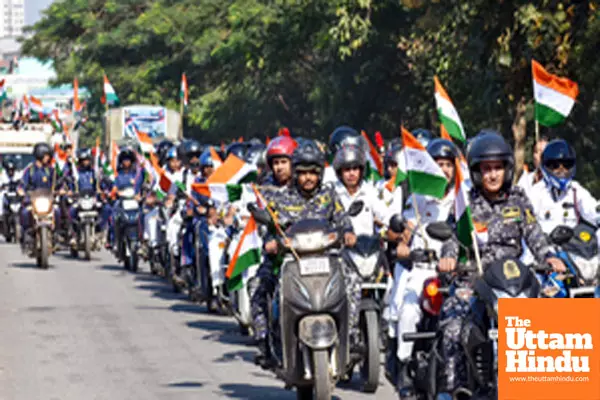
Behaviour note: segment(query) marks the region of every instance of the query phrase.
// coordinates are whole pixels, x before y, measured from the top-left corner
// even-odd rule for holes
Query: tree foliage
[[[567,124],[555,129],[542,129],[542,135],[569,137],[581,156],[579,178],[600,194],[598,149],[600,120],[599,103],[600,66],[594,60],[600,44],[600,15],[595,1],[573,1],[397,0],[274,0],[65,0],[52,4],[39,22],[29,29],[34,35],[23,44],[26,53],[55,63],[58,83],[69,82],[75,76],[100,99],[103,72],[108,75],[123,103],[157,103],[177,109],[180,75],[186,71],[191,94],[185,133],[212,142],[230,138],[273,135],[282,124],[296,134],[325,137],[337,124],[346,123],[369,131],[381,130],[387,138],[397,135],[400,122],[411,129],[420,126],[437,130],[438,124],[433,98],[433,75],[437,74],[446,86],[470,136],[485,126],[495,128],[512,138],[511,125],[525,103],[529,145],[533,139],[531,59],[535,58],[553,72],[570,77],[580,83],[581,95]],[[97,103],[91,105],[99,117],[102,107]]]

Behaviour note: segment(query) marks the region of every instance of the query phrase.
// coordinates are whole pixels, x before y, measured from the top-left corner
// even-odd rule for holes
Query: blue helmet
[[[165,156],[165,161],[169,161],[169,160],[174,158],[178,158],[179,154],[178,155],[178,150],[177,146],[173,146],[167,150]]]
[[[541,161],[541,169],[543,177],[546,183],[552,187],[560,191],[565,191],[575,176],[576,168],[576,155],[574,149],[563,139],[556,139],[547,144],[542,154]],[[561,165],[569,172],[564,176],[560,176],[556,174],[557,170]]]
[[[210,149],[206,149],[201,155],[199,160],[200,164],[200,168],[207,167],[214,167],[214,162],[211,154]]]
[[[415,138],[425,147],[427,147],[429,143],[434,137],[431,131],[421,128],[416,128],[418,129],[414,129],[412,133]]]

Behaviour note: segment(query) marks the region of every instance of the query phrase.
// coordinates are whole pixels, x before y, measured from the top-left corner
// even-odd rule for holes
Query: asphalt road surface
[[[125,272],[108,252],[95,253],[91,262],[74,260],[61,253],[52,256],[50,270],[37,270],[33,260],[22,255],[18,246],[1,243],[0,248],[0,400],[63,400],[242,399],[295,399],[295,392],[284,390],[282,382],[253,364],[256,351],[247,338],[240,335],[232,317],[207,315],[203,307],[188,302],[183,295],[174,294],[164,282],[149,274],[146,264],[137,275]],[[396,399],[393,389],[382,376],[380,388],[375,395],[361,394],[357,383],[337,387],[334,393],[339,399]]]

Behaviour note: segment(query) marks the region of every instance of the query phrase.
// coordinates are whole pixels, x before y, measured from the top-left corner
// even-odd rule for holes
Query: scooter
[[[345,262],[358,273],[361,280],[360,284],[362,296],[360,306],[359,327],[361,334],[361,341],[358,352],[351,355],[351,359],[347,374],[350,377],[356,363],[360,363],[360,374],[362,382],[362,391],[369,393],[375,393],[379,385],[380,369],[380,344],[381,334],[380,329],[382,325],[381,313],[383,308],[383,301],[388,289],[386,281],[388,267],[381,237],[362,235],[357,238],[356,245],[352,248],[344,248],[341,253]]]
[[[134,199],[135,195],[135,191],[133,187],[129,187],[118,191],[118,212],[116,216],[115,227],[115,238],[117,245],[117,258],[124,263],[125,269],[137,273],[139,262],[138,252],[140,240],[139,228],[140,208],[138,201]]]
[[[325,219],[307,219],[290,224],[280,221],[283,226],[288,225],[287,233],[294,256],[286,254],[280,269],[279,285],[276,289],[270,311],[272,324],[268,339],[272,354],[278,363],[273,372],[285,382],[287,388],[297,387],[297,399],[308,399],[327,400],[331,399],[333,385],[344,375],[349,358],[349,319],[348,300],[342,266],[339,254],[331,250],[340,244],[340,233]],[[273,221],[269,213],[251,203],[249,210],[257,222],[264,225],[272,225]],[[362,200],[350,205],[347,215],[358,215],[364,205]]]

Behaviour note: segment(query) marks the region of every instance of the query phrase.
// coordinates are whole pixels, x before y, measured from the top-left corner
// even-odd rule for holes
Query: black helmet
[[[36,160],[40,161],[45,157],[43,156],[48,155],[52,156],[52,150],[48,144],[46,143],[38,143],[34,146],[33,153],[33,154]]]
[[[92,156],[92,152],[91,149],[87,148],[82,148],[77,151],[77,158],[78,162],[80,162],[86,159],[91,160]]]
[[[429,143],[434,137],[431,131],[422,128],[418,128],[414,130],[413,129],[412,135],[425,147],[427,147]]]
[[[342,144],[353,144],[361,147],[364,145],[359,142],[362,138],[358,131],[348,126],[339,126],[332,132],[330,136],[328,150],[331,157],[334,157],[338,150],[341,148]]]
[[[302,170],[318,169],[322,176],[325,165],[325,156],[314,142],[309,141],[296,148],[292,156],[292,165],[294,172]]]
[[[266,146],[263,144],[254,144],[248,148],[245,154],[245,161],[255,165],[264,167],[266,164],[266,160],[265,156],[266,152]]]
[[[481,189],[482,183],[482,178],[479,166],[482,161],[503,161],[505,165],[505,172],[503,189],[506,190],[511,186],[514,173],[514,159],[513,150],[501,135],[495,131],[487,130],[479,133],[471,145],[468,156],[468,162],[470,174],[473,184],[476,188]]]
[[[198,141],[194,140],[189,140],[183,144],[183,149],[184,153],[183,156],[186,162],[189,162],[191,159],[195,157],[199,158],[203,151],[203,147]]]
[[[450,141],[446,139],[437,138],[430,141],[427,147],[427,151],[433,159],[442,158],[450,159],[455,160],[458,155],[458,151],[455,145]]]
[[[125,146],[121,148],[117,158],[117,168],[121,168],[121,166],[124,160],[128,159],[131,161],[132,165],[135,164],[136,160],[136,153],[134,149],[130,146]]]
[[[547,144],[541,156],[541,168],[542,174],[546,183],[560,191],[565,191],[574,177],[576,172],[576,153],[572,146],[567,143],[564,139],[556,139]],[[557,176],[554,172],[561,163],[568,171],[567,176],[563,177]]]
[[[158,156],[160,164],[163,165],[166,161],[166,155],[169,149],[170,149],[174,146],[173,142],[167,139],[165,139],[161,141],[156,145],[156,152]]]
[[[401,165],[402,155],[402,147],[400,142],[396,142],[395,144],[389,147],[384,156],[384,179],[390,179],[391,177],[388,171],[388,167],[393,163],[399,166]]]
[[[236,142],[229,145],[226,150],[225,158],[229,157],[230,154],[234,154],[237,157],[243,160],[245,158],[246,148],[247,150],[247,145],[243,143]]]
[[[15,162],[10,159],[5,159],[2,164],[4,169],[7,170],[15,170],[16,168]]]
[[[342,168],[346,168],[357,167],[361,168],[361,180],[364,175],[366,164],[366,159],[365,152],[360,148],[356,146],[352,145],[343,145],[337,152],[334,158],[333,163],[333,167],[339,179]]]

